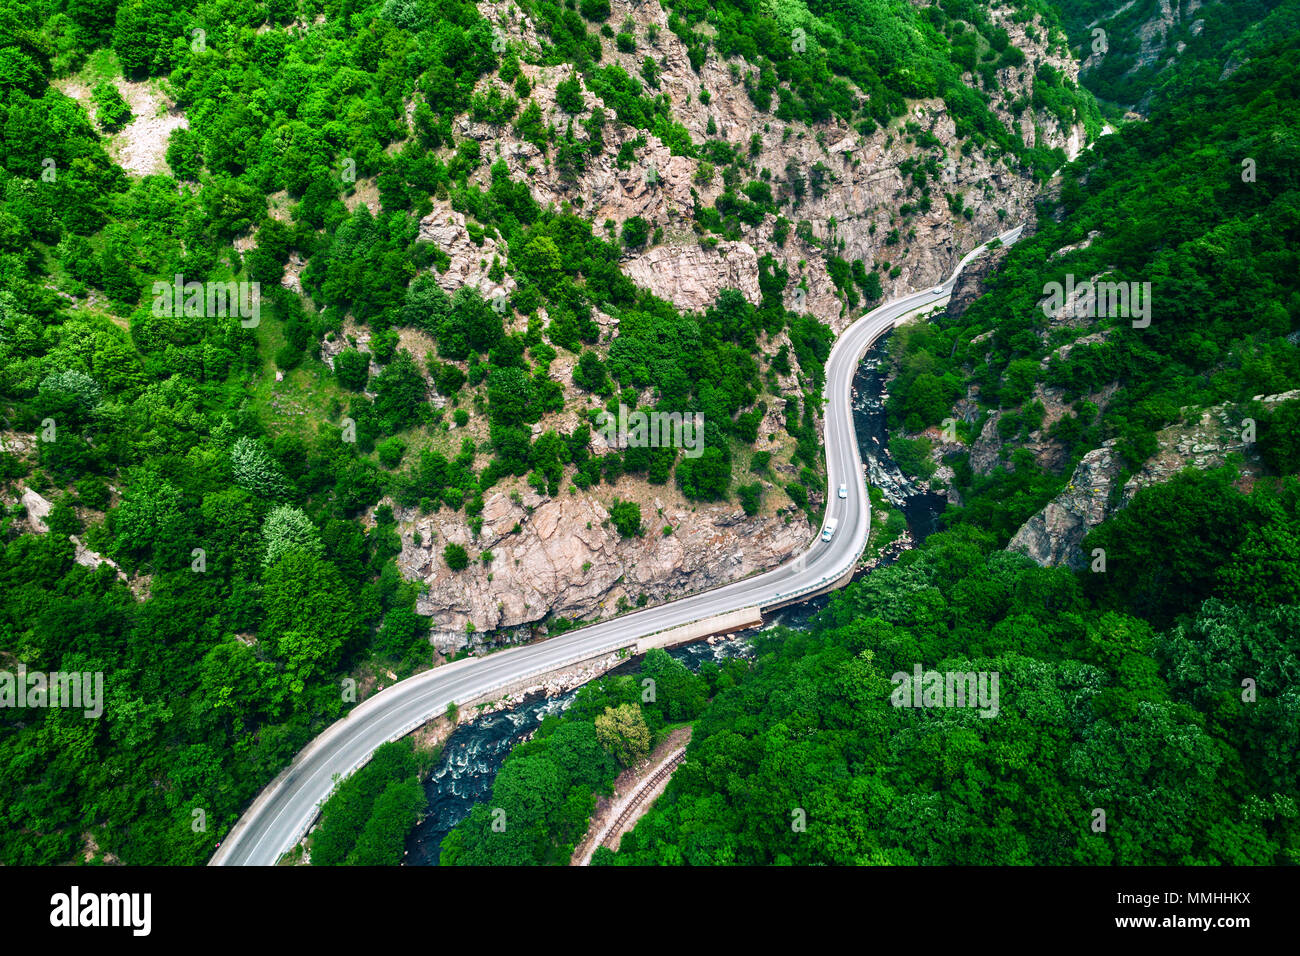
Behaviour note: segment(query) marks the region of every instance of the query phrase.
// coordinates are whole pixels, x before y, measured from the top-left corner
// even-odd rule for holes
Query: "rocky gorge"
[[[741,59],[710,56],[696,71],[663,6],[615,1],[609,17],[647,40],[632,54],[603,39],[601,64],[617,63],[634,76],[646,54],[658,64],[659,90],[693,140],[724,139],[774,186],[796,178],[811,188],[782,201],[781,213],[795,228],[779,236],[775,216],[743,229],[740,240],[701,235],[694,212],[715,202],[725,188],[710,163],[674,152],[654,134],[613,122],[605,130],[606,149],[592,156],[577,176],[565,175],[546,153],[508,128],[464,116],[457,121],[456,135],[477,142],[485,164],[471,177],[487,188],[490,163],[502,160],[542,204],[573,209],[600,227],[642,217],[655,237],[645,248],[626,252],[619,266],[635,283],[685,310],[703,310],[725,289],[737,289],[753,304],[761,300],[759,261],[767,257],[791,276],[784,293],[787,308],[810,312],[838,333],[871,305],[851,307],[827,270],[830,256],[879,268],[884,300],[931,283],[948,274],[962,253],[1009,225],[1029,219],[1042,186],[1029,169],[964,144],[942,99],[909,101],[907,116],[865,135],[836,119],[814,125],[781,121],[758,109],[737,80],[753,68]],[[755,446],[771,453],[771,472],[738,477],[763,484],[764,507],[749,517],[734,502],[704,503],[687,500],[674,486],[655,486],[626,475],[613,487],[546,495],[520,481],[502,481],[485,500],[481,531],[474,533],[460,515],[395,508],[403,549],[398,559],[403,575],[422,584],[417,610],[434,618],[432,643],[443,654],[530,638],[546,623],[592,620],[633,606],[676,598],[776,566],[811,539],[810,520],[787,499],[782,485],[798,477],[782,413],[788,398],[805,396],[812,375],[791,354],[790,368],[777,376]],[[1040,23],[1015,23],[1006,9],[989,13],[1026,57],[1022,66],[999,69],[991,109],[1024,143],[1059,148],[1072,159],[1088,140],[1082,121],[1064,125],[1047,110],[1011,104],[1030,101],[1037,69],[1048,65],[1074,82],[1078,65]],[[510,252],[491,236],[474,236],[464,214],[436,196],[420,233],[447,253],[450,263],[436,276],[447,291],[468,283],[487,297],[511,294],[512,278],[491,279],[489,264]],[[525,56],[520,64],[545,121],[582,137],[581,122],[601,100],[583,87],[584,112],[567,115],[556,103],[555,87],[572,68],[530,64]],[[501,36],[528,49],[538,45],[538,32],[527,14],[503,3],[479,6]],[[559,358],[551,372],[565,387],[566,411],[542,419],[533,433],[577,421],[571,410],[592,401],[571,386],[572,359]],[[945,171],[930,187],[955,196],[960,212],[941,200],[922,210],[911,170],[939,158]],[[610,525],[609,507],[614,498],[639,503],[646,528],[640,537],[624,538]],[[446,544],[462,545],[472,555],[469,568],[452,573],[439,558]],[[602,354],[618,331],[618,320],[598,312]],[[769,358],[789,341],[784,331],[759,345]],[[479,84],[509,97],[511,87],[491,75]],[[466,433],[479,442],[487,437],[484,425],[472,417]],[[328,362],[342,342],[323,348]],[[808,488],[815,507],[821,490]]]

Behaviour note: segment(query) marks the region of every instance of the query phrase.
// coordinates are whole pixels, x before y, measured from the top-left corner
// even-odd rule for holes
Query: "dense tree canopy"
[[[687,756],[665,794],[605,862],[641,864],[1157,864],[1294,862],[1297,854],[1295,748],[1300,709],[1284,674],[1297,652],[1295,623],[1300,593],[1293,585],[1282,606],[1256,608],[1184,594],[1179,625],[1158,632],[1143,618],[1094,606],[1071,571],[1040,568],[1022,557],[988,549],[988,536],[956,532],[930,537],[923,549],[837,594],[807,633],[778,629],[760,635],[758,664],[736,687],[721,692],[700,716]],[[976,707],[894,707],[892,675],[918,666],[948,672],[985,672],[999,675],[998,714],[989,720]],[[1148,533],[1161,527],[1153,516],[1138,516],[1133,532]],[[1242,677],[1250,675],[1259,696],[1244,698]],[[1105,831],[1094,829],[1097,809],[1105,812]],[[1293,528],[1297,518],[1293,498],[1287,512]]]

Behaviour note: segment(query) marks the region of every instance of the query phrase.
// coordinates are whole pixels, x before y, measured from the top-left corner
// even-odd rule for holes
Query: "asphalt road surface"
[[[775,569],[666,604],[643,609],[546,640],[444,665],[403,680],[368,699],[313,740],[251,805],[212,858],[209,865],[272,865],[304,836],[333,787],[335,775],[346,776],[365,763],[376,748],[445,712],[449,703],[472,700],[532,676],[629,645],[647,635],[736,609],[775,607],[801,595],[816,593],[845,578],[863,552],[869,532],[870,509],[852,417],[851,384],[864,351],[902,316],[945,302],[960,270],[986,247],[982,246],[963,258],[947,282],[890,302],[866,314],[840,335],[827,362],[825,441],[828,465],[827,519],[836,518],[839,523],[829,543],[818,535],[803,553]],[[1021,226],[998,237],[1006,245],[1020,238]],[[839,484],[846,484],[847,497],[838,498]]]

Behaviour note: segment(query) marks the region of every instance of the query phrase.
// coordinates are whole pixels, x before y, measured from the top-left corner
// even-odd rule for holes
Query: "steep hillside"
[[[1047,28],[1002,10],[977,21],[1003,51],[985,80],[967,71],[965,81],[1000,92],[984,114],[966,101],[900,100],[883,115],[873,101],[810,125],[798,116],[826,111],[798,100],[799,73],[764,97],[760,76],[772,62],[717,55],[729,34],[707,41],[659,6],[612,4],[608,20],[621,33],[601,40],[599,64],[553,65],[556,27],[540,7],[534,16],[493,20],[494,29],[520,49],[521,71],[550,133],[529,142],[515,125],[463,118],[454,129],[485,157],[501,157],[511,178],[527,182],[534,200],[571,208],[623,242],[622,271],[638,285],[684,310],[707,309],[733,288],[764,317],[753,347],[767,388],[741,417],[733,485],[760,490],[759,515],[706,503],[726,490],[697,495],[615,476],[615,496],[638,504],[651,532],[672,527],[673,535],[633,541],[599,527],[607,516],[608,501],[565,500],[504,482],[484,499],[493,520],[473,534],[449,518],[401,516],[404,570],[429,585],[418,608],[435,617],[438,646],[451,649],[479,634],[558,616],[579,617],[645,600],[645,595],[675,596],[773,565],[793,551],[810,532],[788,487],[808,487],[814,508],[819,502],[815,448],[820,388],[821,335],[805,323],[779,329],[776,312],[813,317],[837,331],[874,301],[946,275],[960,253],[1003,225],[1027,217],[1039,187],[1029,162],[1051,164],[1076,154],[1093,125],[1086,100],[1071,106],[1074,65],[1046,50]],[[487,296],[499,289],[475,267],[502,251],[488,239],[480,252],[462,232],[454,198],[423,218],[420,230],[455,252],[438,281],[445,290],[476,280]],[[624,337],[617,309],[594,300],[594,317],[601,331],[589,350],[609,363],[621,398],[672,409],[678,406],[664,380],[629,379],[613,341]],[[534,423],[533,433],[571,434],[596,401],[572,382],[575,359],[561,353],[552,366],[565,388],[564,409]],[[492,552],[492,565],[452,575],[436,560],[443,541]],[[519,80],[501,76],[481,82],[475,94],[507,102]],[[996,134],[958,133],[965,109],[996,121]],[[614,89],[641,89],[639,74],[664,111],[656,116]],[[518,254],[508,257],[500,288],[515,300]],[[631,119],[592,135],[604,108]],[[970,35],[942,15],[933,37]],[[469,189],[499,174],[496,166],[468,176]],[[745,448],[749,417],[759,417],[752,455]],[[787,64],[816,56],[788,52]]]
[[[823,363],[837,330],[876,301],[944,274],[966,248],[1029,213],[1041,184],[1099,130],[1052,11],[1041,4],[784,3],[766,13],[744,4],[466,3],[455,0],[56,3],[0,5],[0,402],[4,515],[0,655],[33,668],[69,666],[113,675],[103,722],[66,728],[57,715],[5,712],[1,754],[6,862],[202,860],[241,807],[319,729],[379,687],[451,655],[530,638],[772,566],[809,538],[824,481],[819,435]],[[599,412],[622,406],[703,419],[676,447],[625,447],[599,432]]]
[[[948,529],[835,595],[806,631],[776,629],[759,636],[751,670],[700,710],[685,757],[663,795],[613,852],[597,850],[595,865],[1289,865],[1300,851],[1295,815],[1300,708],[1294,684],[1300,605],[1300,190],[1297,137],[1300,30],[1274,35],[1223,78],[1194,70],[1153,104],[1149,121],[1129,124],[1071,165],[1040,207],[1036,230],[958,288],[944,317],[894,334],[891,450],[919,479],[949,491]],[[506,853],[471,820],[457,837]],[[547,752],[561,755],[568,742],[556,735]]]
[[[131,345],[174,381],[228,375],[229,361],[198,357],[208,346],[146,307],[148,283],[175,275],[252,280],[266,285],[266,324],[222,342],[223,354],[239,349],[258,396],[251,412],[290,455],[299,440],[334,462],[305,493],[309,515],[391,506],[403,574],[423,584],[416,610],[431,617],[439,649],[524,636],[550,617],[562,623],[709,586],[778,563],[808,537],[819,503],[820,368],[833,333],[874,302],[945,275],[962,251],[1030,212],[1042,176],[1077,153],[1098,124],[1048,10],[1027,5],[861,3],[849,14],[793,5],[773,18],[744,9],[591,3],[577,13],[549,4],[507,6],[391,2],[342,15],[329,7],[208,23],[201,13],[125,6],[112,27],[74,20],[52,72],[77,71],[57,83],[99,123],[109,154],[165,179],[120,179],[91,204],[94,220],[49,248],[74,314],[91,321],[104,308],[130,321]],[[704,416],[702,457],[606,447],[594,414],[624,405]],[[130,121],[106,127],[100,99],[122,95]],[[171,30],[194,35],[191,44],[154,49],[143,41]],[[621,532],[610,519],[615,501],[640,510]],[[444,556],[463,547],[472,563],[453,570]],[[76,108],[51,88],[43,94],[62,111]],[[55,187],[80,188],[75,165]],[[183,187],[163,196],[168,171]]]
[[[1065,171],[1058,197],[1044,200],[1034,236],[1017,243],[987,284],[988,293],[965,308],[894,339],[897,375],[890,388],[892,420],[912,434],[896,436],[919,471],[945,483],[957,508],[946,517],[950,523],[974,523],[1009,541],[1025,521],[1070,484],[1070,473],[1093,452],[1111,462],[1107,496],[1113,509],[1130,477],[1174,467],[1170,455],[1205,414],[1235,423],[1239,436],[1264,415],[1249,403],[1300,387],[1300,291],[1297,246],[1295,35],[1245,64],[1223,82],[1188,87],[1146,123],[1127,126]],[[1058,503],[1090,525],[1109,512],[1080,501]],[[1192,441],[1179,460],[1196,465],[1200,442]],[[1253,460],[1269,452],[1261,438],[1245,451]],[[1056,550],[1052,560],[1079,558]],[[1092,479],[1080,472],[1076,488]]]
[[[1146,115],[1155,103],[1177,92],[1192,76],[1214,81],[1236,69],[1242,62],[1280,36],[1289,35],[1300,23],[1300,10],[1288,0],[1131,0],[1121,3],[1116,0],[1061,0],[1058,5],[1072,48],[1081,63],[1081,81],[1102,100]]]

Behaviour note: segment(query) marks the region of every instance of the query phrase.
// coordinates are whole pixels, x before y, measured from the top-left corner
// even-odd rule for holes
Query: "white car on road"
[[[917,310],[927,292],[886,302],[843,330],[827,361],[824,397],[829,398],[821,437],[826,448],[825,475],[856,474],[863,496],[853,507],[828,504],[826,519],[813,546],[779,567],[668,603],[650,606],[536,642],[442,665],[401,680],[374,694],[333,723],[296,755],[290,767],[260,794],[225,838],[210,862],[214,865],[273,865],[307,833],[338,779],[365,763],[377,747],[447,711],[449,702],[498,698],[505,688],[581,661],[635,646],[645,635],[658,634],[739,611],[751,614],[839,585],[863,550],[868,525],[866,497],[849,401],[861,354],[900,318]],[[1008,245],[1020,232],[1011,230],[1001,240]],[[953,275],[974,258],[974,252],[962,259]],[[840,522],[846,525],[845,535],[837,533]]]
[[[840,483],[838,490],[838,498],[843,499],[847,497],[847,487],[845,483]]]
[[[943,294],[945,290],[943,286],[937,286],[931,289],[931,294]]]

